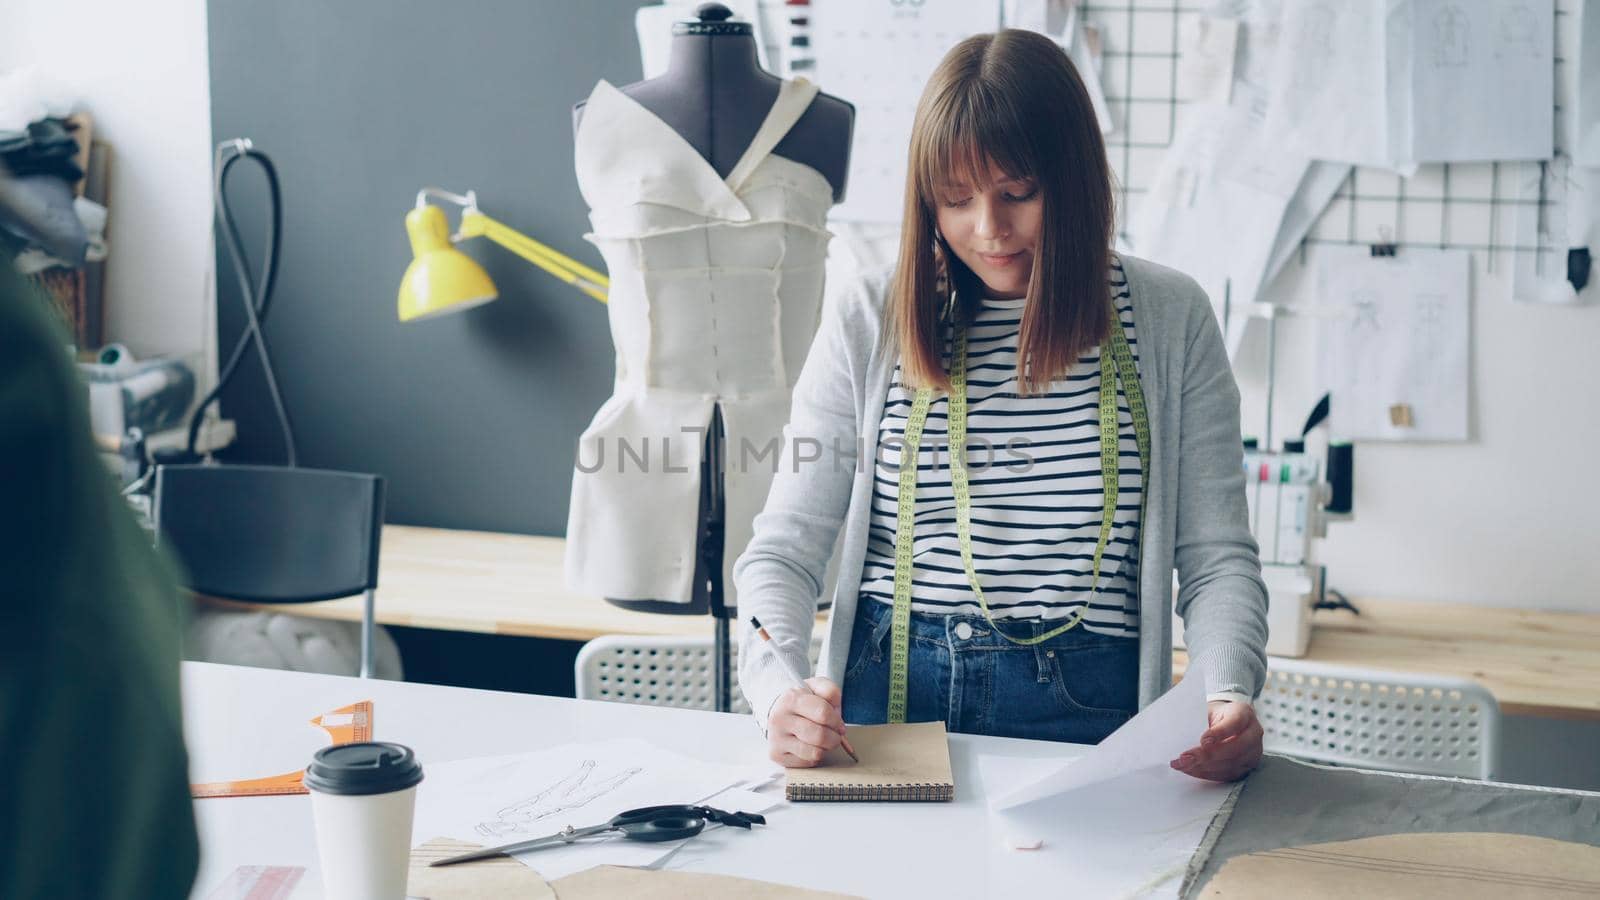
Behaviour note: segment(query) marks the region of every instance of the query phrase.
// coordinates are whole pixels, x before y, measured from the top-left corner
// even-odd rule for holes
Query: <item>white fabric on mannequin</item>
[[[817,170],[771,153],[817,95],[816,86],[798,79],[783,82],[770,112],[727,179],[656,115],[603,80],[588,98],[576,141],[576,175],[594,227],[586,237],[601,250],[611,281],[608,312],[616,353],[615,393],[600,409],[579,441],[567,532],[565,571],[569,589],[616,599],[692,602],[704,437],[719,404],[724,422],[725,529],[723,579],[726,603],[734,604],[732,566],[751,536],[751,522],[764,503],[776,465],[792,390],[820,319],[832,186]]]

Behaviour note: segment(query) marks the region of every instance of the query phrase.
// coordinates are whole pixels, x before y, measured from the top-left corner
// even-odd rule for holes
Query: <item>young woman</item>
[[[1100,740],[1171,685],[1172,571],[1179,575],[1176,611],[1184,618],[1191,676],[1205,680],[1211,725],[1172,766],[1202,779],[1235,780],[1260,761],[1262,732],[1250,703],[1265,678],[1266,594],[1246,516],[1237,390],[1209,302],[1191,278],[1114,252],[1112,178],[1088,94],[1063,51],[1038,33],[1009,30],[964,40],[942,60],[919,101],[911,138],[902,243],[894,272],[853,285],[831,303],[795,390],[782,463],[750,543],[734,568],[741,617],[756,615],[775,640],[765,646],[744,630],[739,678],[777,762],[813,766],[852,723],[943,720],[954,731],[1092,743]],[[820,671],[804,691],[788,680],[779,653],[796,672],[810,670],[805,651],[836,543],[839,555],[831,623]]]

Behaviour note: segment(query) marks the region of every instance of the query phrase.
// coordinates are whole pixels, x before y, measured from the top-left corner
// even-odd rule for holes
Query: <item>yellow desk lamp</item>
[[[604,275],[480,212],[473,190],[462,196],[435,188],[425,188],[417,194],[416,206],[405,218],[414,258],[406,270],[398,295],[398,315],[404,323],[482,305],[497,297],[497,289],[488,275],[477,262],[453,246],[455,242],[482,235],[507,248],[604,304],[607,300],[610,280]],[[443,210],[427,201],[429,197],[440,197],[463,207],[458,234],[451,236]]]

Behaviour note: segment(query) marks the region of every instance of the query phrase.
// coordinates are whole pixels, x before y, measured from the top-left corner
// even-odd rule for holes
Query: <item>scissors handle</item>
[[[754,824],[765,824],[766,820],[762,815],[743,812],[728,812],[707,806],[674,804],[670,805],[647,807],[627,811],[614,818],[611,824],[616,827],[633,821],[670,816],[684,816],[701,818],[709,822],[749,829]]]
[[[691,837],[701,833],[707,818],[701,814],[703,808],[683,805],[666,805],[630,810],[620,814],[611,821],[610,825],[624,834],[629,839],[647,842],[661,842]]]

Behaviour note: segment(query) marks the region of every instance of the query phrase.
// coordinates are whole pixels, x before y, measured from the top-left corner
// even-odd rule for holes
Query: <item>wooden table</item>
[[[1600,614],[1554,612],[1353,597],[1362,614],[1319,612],[1306,659],[1318,662],[1470,678],[1488,687],[1508,714],[1600,721]],[[567,591],[562,580],[563,538],[389,525],[384,528],[376,609],[379,623],[424,628],[585,641],[604,634],[705,635],[711,632],[705,617],[644,614],[620,609],[599,598]],[[296,606],[295,614],[352,621],[361,619],[361,597]],[[1187,656],[1175,652],[1175,670],[1181,672]]]
[[[1406,672],[1469,678],[1488,688],[1506,714],[1600,721],[1600,614],[1559,612],[1369,598],[1351,598],[1362,614],[1357,616],[1345,611],[1318,611],[1315,619],[1306,661]],[[1181,672],[1186,656],[1175,652],[1175,670]]]

